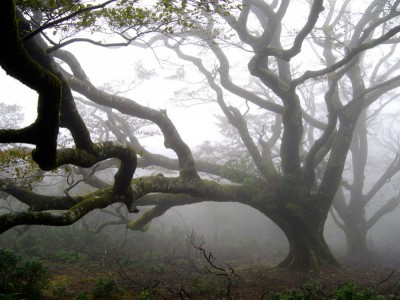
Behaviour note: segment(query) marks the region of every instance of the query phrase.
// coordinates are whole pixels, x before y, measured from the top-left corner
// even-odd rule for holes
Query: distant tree
[[[0,165],[1,169],[0,174],[0,182],[6,181],[6,182],[15,184],[17,181],[19,185],[21,185],[31,190],[33,182],[41,180],[41,174],[43,173],[32,160],[30,155],[31,149],[25,145],[18,143],[13,144],[8,143],[0,145]],[[3,116],[0,121],[0,127],[9,129],[22,127],[24,120],[24,114],[21,106],[13,104],[0,103],[0,115]],[[4,198],[9,198],[6,194]]]
[[[124,203],[130,213],[137,211],[137,206],[155,205],[127,226],[131,229],[140,229],[172,207],[205,201],[240,202],[258,210],[278,225],[289,240],[289,252],[281,267],[309,269],[337,263],[323,237],[324,225],[336,192],[342,182],[342,174],[358,119],[365,109],[399,85],[400,79],[396,72],[386,72],[397,67],[398,54],[394,53],[384,64],[381,60],[399,40],[399,1],[372,1],[366,4],[319,0],[302,2],[246,0],[237,4],[230,1],[155,1],[153,6],[145,6],[139,1],[109,1],[91,6],[80,1],[22,1],[2,0],[0,4],[0,37],[2,41],[0,64],[7,73],[39,93],[38,116],[34,123],[24,128],[0,130],[0,143],[25,143],[33,145],[32,157],[42,170],[52,170],[65,165],[87,168],[113,158],[120,161],[111,186],[100,187],[95,193],[60,196],[45,196],[20,189],[12,189],[12,195],[30,207],[25,211],[0,214],[0,233],[24,223],[60,226],[72,224],[94,209],[107,207],[115,203]],[[101,46],[117,46],[133,44],[147,47],[161,41],[184,61],[192,63],[205,79],[221,112],[238,133],[254,165],[250,171],[226,164],[195,161],[191,150],[181,137],[165,110],[156,110],[142,105],[127,97],[106,92],[94,86],[73,54],[61,49],[65,44],[84,41]],[[101,142],[94,142],[76,107],[72,91],[81,94],[94,103],[116,110],[125,115],[151,121],[158,126],[164,138],[164,145],[176,153],[177,159],[172,159],[146,151],[138,144],[121,143],[111,139]],[[179,171],[179,176],[155,175],[132,178],[140,161],[145,166],[154,165]],[[247,113],[272,115],[273,125],[264,126],[262,131],[252,130],[246,118]],[[74,147],[59,148],[57,138],[60,127],[71,132]],[[199,174],[208,174],[230,180],[228,185],[204,179]],[[83,29],[103,38],[105,42],[75,35]],[[255,85],[254,89],[234,83],[247,81],[252,75]],[[371,75],[371,64],[380,81],[366,82]],[[249,63],[236,74],[234,66],[244,62]],[[115,33],[113,42],[100,33]],[[60,66],[59,60],[68,65],[68,71]],[[201,49],[201,55],[195,55],[193,49]],[[315,94],[303,92],[312,90]]]
[[[13,128],[20,127],[24,120],[24,115],[22,111],[22,107],[14,104],[15,105],[7,105],[6,103],[0,102],[0,112],[3,117],[1,118],[0,123],[2,128]]]
[[[346,237],[347,249],[347,253],[353,257],[369,255],[370,251],[367,245],[367,236],[368,232],[383,216],[394,211],[400,204],[400,195],[396,193],[391,198],[389,193],[382,193],[385,187],[400,170],[400,158],[398,150],[398,143],[394,142],[391,148],[397,152],[393,160],[379,176],[376,172],[368,173],[367,170],[369,164],[376,164],[376,158],[372,158],[368,156],[369,143],[368,142],[368,123],[372,122],[374,116],[373,112],[368,118],[367,111],[364,111],[357,124],[350,149],[351,157],[351,179],[346,179],[345,178],[334,199],[332,215],[336,224],[342,229]],[[381,206],[377,210],[372,212],[367,218],[367,208],[370,203],[378,197],[379,194],[380,199],[376,202]],[[365,182],[373,180],[373,184],[368,184]]]

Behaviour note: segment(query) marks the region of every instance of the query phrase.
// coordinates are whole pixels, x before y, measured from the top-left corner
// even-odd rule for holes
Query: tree
[[[396,209],[400,203],[400,194],[389,198],[384,192],[380,203],[381,207],[375,211],[367,218],[366,211],[368,205],[377,195],[391,180],[400,170],[400,158],[398,153],[380,176],[373,178],[374,182],[369,186],[366,182],[369,178],[375,176],[366,172],[368,165],[368,123],[371,123],[376,115],[374,110],[368,117],[366,110],[360,118],[357,124],[350,149],[352,156],[352,182],[344,181],[338,191],[333,203],[332,215],[336,224],[344,231],[346,237],[347,251],[349,255],[354,257],[368,255],[370,250],[367,246],[367,236],[368,232],[382,217]],[[391,147],[393,151],[398,151],[398,143],[391,141]]]
[[[138,1],[109,1],[97,6],[82,6],[79,1],[57,2],[57,14],[46,4],[26,6],[24,1],[18,2],[17,10],[13,0],[3,0],[0,5],[1,38],[4,43],[0,64],[8,73],[39,93],[38,118],[27,128],[0,130],[0,143],[18,142],[36,145],[32,157],[43,170],[51,170],[67,164],[86,168],[114,157],[120,161],[111,186],[100,187],[95,193],[83,195],[43,196],[18,188],[6,191],[29,207],[28,211],[0,215],[0,233],[21,224],[38,224],[60,226],[72,224],[94,209],[106,207],[114,203],[125,203],[129,212],[137,212],[137,206],[155,205],[143,215],[127,225],[131,229],[140,229],[172,207],[207,200],[222,202],[239,202],[257,209],[280,227],[289,241],[289,254],[280,266],[288,268],[314,268],[337,263],[324,239],[323,227],[340,182],[357,121],[364,110],[399,85],[400,77],[394,72],[384,73],[396,65],[396,54],[384,64],[376,60],[376,56],[385,56],[398,41],[398,1],[372,1],[366,5],[350,6],[350,1],[339,2],[317,0],[305,3],[249,0],[237,5],[228,1],[157,1],[154,7],[143,9]],[[244,171],[228,163],[224,165],[194,160],[192,151],[182,139],[165,111],[148,108],[126,97],[105,92],[93,85],[75,56],[60,47],[83,39],[72,37],[72,28],[88,28],[95,34],[109,29],[124,41],[120,43],[101,43],[87,38],[82,40],[103,46],[128,44],[147,47],[161,41],[181,59],[194,65],[206,80],[223,115],[236,130],[254,165],[253,169]],[[126,115],[151,121],[158,126],[165,140],[164,145],[176,152],[177,160],[145,151],[136,140],[134,144],[107,141],[94,143],[76,108],[72,91],[81,94],[91,101]],[[132,179],[139,163],[179,170],[179,176],[142,176]],[[237,57],[248,60],[247,73],[241,72],[238,80],[252,76],[255,88],[250,89],[236,84],[232,68]],[[270,114],[274,123],[270,126],[260,126],[261,130],[251,130],[244,116],[249,112]],[[60,127],[70,130],[75,148],[58,148],[57,135]],[[46,32],[51,27],[68,33],[65,40],[55,43]],[[224,184],[201,178],[199,172],[221,177],[232,182]],[[377,80],[369,85],[363,80],[372,74],[367,65],[376,65]],[[297,24],[290,25],[292,11],[307,11],[306,18],[296,18]],[[199,46],[204,53],[200,56],[188,55],[184,49],[192,50]],[[218,66],[212,65],[205,54],[212,54]],[[70,72],[60,66],[59,60],[68,65]],[[226,99],[226,93],[235,95],[235,99]],[[51,44],[46,44],[39,34],[43,35]],[[150,33],[144,43],[137,40],[146,38],[145,33]],[[312,107],[323,107],[320,112]]]

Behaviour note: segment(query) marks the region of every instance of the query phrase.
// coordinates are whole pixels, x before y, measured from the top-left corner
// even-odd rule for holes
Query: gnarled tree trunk
[[[315,269],[325,265],[337,266],[338,264],[327,244],[323,235],[325,219],[310,213],[305,214],[299,206],[293,210],[285,208],[282,214],[283,218],[275,221],[283,231],[289,242],[289,252],[287,256],[279,265],[279,267],[306,270]]]
[[[270,205],[258,208],[262,212],[279,226],[287,238],[289,243],[289,252],[287,256],[278,266],[283,268],[307,270],[316,269],[325,266],[337,266],[338,264],[327,244],[324,237],[324,226],[330,207],[327,203],[326,199],[326,195],[312,193],[301,177],[281,177],[277,185],[274,196],[271,200],[264,203],[270,203]]]

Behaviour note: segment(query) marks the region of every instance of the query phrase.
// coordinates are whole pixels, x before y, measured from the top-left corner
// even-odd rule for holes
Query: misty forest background
[[[192,299],[361,299],[400,298],[400,276],[396,268],[400,262],[400,193],[399,85],[400,0],[349,1],[320,0],[288,1],[234,0],[152,1],[126,0],[95,1],[67,0],[1,0],[0,7],[1,70],[0,77],[0,299]]]

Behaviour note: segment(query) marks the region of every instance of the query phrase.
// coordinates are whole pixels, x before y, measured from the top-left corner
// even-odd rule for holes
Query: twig
[[[227,268],[225,268],[218,266],[214,263],[215,259],[211,252],[207,253],[205,249],[202,247],[203,243],[196,245],[194,240],[195,236],[193,232],[191,233],[190,239],[192,246],[199,251],[200,251],[206,261],[211,267],[212,268],[207,271],[217,276],[221,276],[226,278],[227,282],[226,287],[226,299],[231,299],[231,288],[233,284],[233,280],[238,277],[234,270],[230,265],[226,263]]]

